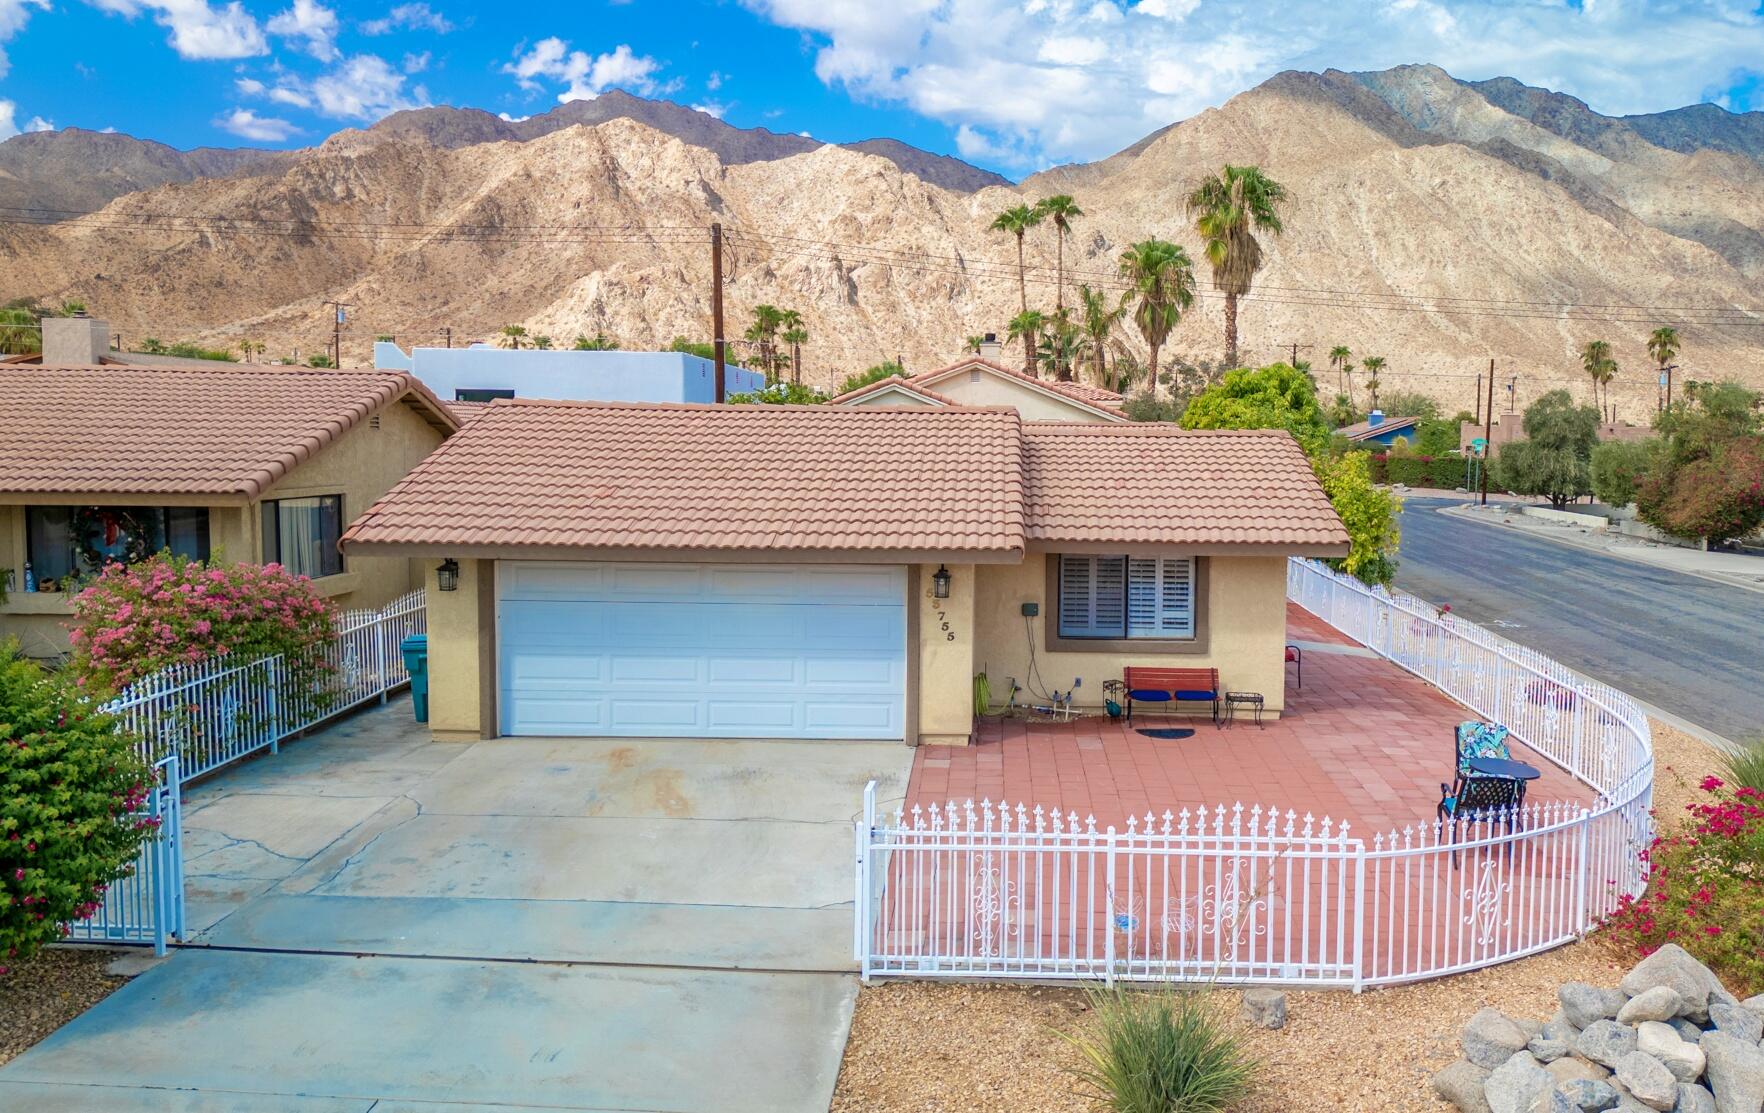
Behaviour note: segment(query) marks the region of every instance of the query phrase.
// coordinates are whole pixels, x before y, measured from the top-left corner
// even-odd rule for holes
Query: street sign
[[[1471,447],[1477,454],[1482,454],[1486,451],[1487,445],[1487,440],[1482,437],[1476,437],[1471,442]]]
[[[336,318],[338,325],[346,322],[346,309],[342,306],[338,306],[336,312]]]

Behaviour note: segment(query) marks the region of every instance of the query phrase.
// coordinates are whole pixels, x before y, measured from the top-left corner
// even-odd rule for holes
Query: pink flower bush
[[[74,671],[89,692],[114,692],[168,665],[233,654],[251,658],[282,653],[294,661],[308,661],[314,649],[333,637],[333,610],[305,576],[290,576],[280,565],[213,565],[163,553],[134,565],[111,564],[71,601],[77,624],[71,635]]]

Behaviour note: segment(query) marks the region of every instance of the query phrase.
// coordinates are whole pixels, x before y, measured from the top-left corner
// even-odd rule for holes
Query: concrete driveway
[[[571,739],[507,740],[467,745],[431,743],[400,700],[218,777],[186,797],[188,946],[0,1071],[0,1110],[64,1107],[98,1110],[272,1109],[401,1113],[416,1109],[824,1110],[829,1102],[857,988],[851,958],[852,821],[868,778],[886,800],[903,794],[912,752],[901,744]]]

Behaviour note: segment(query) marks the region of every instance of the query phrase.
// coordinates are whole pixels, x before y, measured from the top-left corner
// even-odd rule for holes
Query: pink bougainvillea
[[[72,634],[74,672],[90,691],[118,691],[141,677],[170,665],[233,654],[251,657],[280,654],[299,659],[333,637],[332,605],[318,594],[307,577],[290,575],[279,565],[208,564],[164,553],[134,565],[111,564],[72,600],[77,625]]]

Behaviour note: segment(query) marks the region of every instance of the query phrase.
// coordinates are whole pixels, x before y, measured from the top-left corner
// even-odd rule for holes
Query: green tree
[[[675,336],[667,347],[668,351],[690,354],[706,359],[715,359],[715,348],[714,343],[692,341],[682,336]],[[609,350],[618,348],[617,342],[610,342]],[[591,347],[587,350],[600,350]],[[601,338],[598,333],[596,339]]]
[[[164,343],[156,337],[146,337],[141,342],[140,351],[145,354],[164,354],[166,350]]]
[[[1204,253],[1212,267],[1214,287],[1225,295],[1225,363],[1234,369],[1238,362],[1238,299],[1250,293],[1255,275],[1264,264],[1263,252],[1254,232],[1261,231],[1277,235],[1284,230],[1279,210],[1287,199],[1286,188],[1266,176],[1259,167],[1225,165],[1219,173],[1205,178],[1187,197],[1187,208],[1204,243]]]
[[[577,334],[572,344],[572,350],[585,351],[607,351],[618,350],[620,346],[616,340],[608,337],[604,332],[598,332],[592,337],[582,334]],[[686,351],[678,345],[689,343],[682,338],[676,337],[671,351]],[[707,345],[692,346],[706,349],[705,358],[714,358],[714,351]]]
[[[1438,402],[1428,395],[1413,391],[1393,391],[1383,393],[1383,411],[1393,417],[1407,418],[1414,417],[1425,421],[1439,418],[1441,414]]]
[[[834,395],[843,395],[889,377],[906,377],[906,372],[900,364],[891,360],[887,360],[871,367],[864,372],[846,377]]]
[[[759,304],[754,309],[753,321],[744,334],[745,339],[756,346],[758,353],[758,363],[768,379],[775,377],[780,367],[776,345],[779,333],[784,324],[784,310],[770,304]]]
[[[1312,456],[1312,464],[1325,493],[1346,527],[1350,540],[1350,551],[1346,557],[1327,560],[1328,564],[1371,585],[1387,585],[1394,579],[1400,542],[1399,518],[1401,502],[1395,495],[1376,486],[1370,475],[1370,453],[1348,452],[1338,455]]]
[[[1063,299],[1064,277],[1063,255],[1065,239],[1070,232],[1072,221],[1084,214],[1072,196],[1062,194],[1044,198],[1035,206],[1042,220],[1051,219],[1055,227],[1056,241],[1056,293],[1055,316],[1061,315],[1065,307]],[[1072,378],[1072,366],[1066,363],[1058,369],[1058,378],[1069,382]]]
[[[521,342],[528,334],[526,327],[518,324],[506,324],[499,331],[503,345],[517,351],[522,347]]]
[[[1071,379],[1069,371],[1084,350],[1085,340],[1082,330],[1070,320],[1069,312],[1062,309],[1047,317],[1040,331],[1037,355],[1040,366],[1049,371],[1057,378]]]
[[[1352,401],[1347,394],[1337,394],[1325,411],[1325,417],[1332,426],[1338,429],[1355,424],[1364,418],[1353,405]]]
[[[738,393],[727,396],[726,401],[731,404],[806,405],[818,405],[827,401],[828,396],[819,390],[794,382],[776,382],[768,385],[760,391]]]
[[[1036,361],[1039,347],[1037,337],[1049,320],[1048,315],[1038,310],[1024,310],[1010,320],[1007,335],[1009,340],[1022,340],[1025,354],[1024,373],[1032,376],[1036,375]]]
[[[1082,354],[1089,359],[1093,370],[1094,385],[1102,386],[1107,382],[1106,353],[1114,329],[1125,314],[1125,304],[1109,298],[1107,293],[1082,283],[1078,288],[1078,327],[1083,339]]]
[[[1309,454],[1321,453],[1329,443],[1330,426],[1317,401],[1314,384],[1302,373],[1284,362],[1257,369],[1241,368],[1227,371],[1220,383],[1191,399],[1180,421],[1185,429],[1238,429],[1281,428],[1290,431]]]
[[[1609,342],[1602,340],[1593,340],[1584,344],[1581,350],[1582,367],[1593,383],[1595,403],[1598,407],[1601,420],[1605,418],[1609,393],[1609,384],[1614,379],[1618,366],[1612,355],[1612,348]],[[1605,392],[1602,402],[1600,395],[1601,387]]]
[[[151,773],[135,754],[136,740],[115,717],[99,712],[68,671],[51,672],[19,657],[15,643],[0,645],[0,808],[0,977],[62,936],[62,924],[90,917],[101,906],[106,888],[125,875],[153,830],[135,817],[152,789]]]
[[[1149,348],[1147,365],[1150,393],[1156,399],[1160,349],[1194,298],[1193,266],[1185,250],[1178,245],[1154,238],[1130,245],[1119,258],[1118,270],[1132,285],[1124,303],[1133,304],[1132,318]]]
[[[1026,266],[1024,256],[1024,240],[1028,230],[1041,222],[1042,214],[1040,210],[1027,204],[1018,204],[1002,211],[996,215],[990,226],[990,230],[1012,234],[1016,241],[1019,275],[1020,313],[1028,311],[1026,291]]]
[[[1367,356],[1361,362],[1361,366],[1368,376],[1366,385],[1370,396],[1370,404],[1369,409],[1375,410],[1379,409],[1379,391],[1381,383],[1379,374],[1384,369],[1386,362],[1383,356]]]
[[[316,369],[327,369],[332,367],[332,363],[328,354],[320,353],[310,356],[307,362],[307,366]]]
[[[1590,456],[1590,481],[1593,494],[1604,505],[1620,508],[1634,502],[1639,483],[1648,473],[1658,446],[1654,441],[1632,441],[1613,440],[1597,443]]]
[[[964,341],[963,346],[963,351],[969,354],[978,355],[980,352],[985,341],[985,336],[976,334],[967,336]]]
[[[809,341],[809,334],[800,312],[793,309],[784,309],[781,314],[779,341],[789,345],[793,384],[800,384],[802,377],[802,364],[801,347]]]
[[[266,345],[261,341],[246,338],[239,343],[240,352],[247,357],[247,361],[254,362],[254,357],[261,355],[266,351]]]
[[[1665,401],[1670,402],[1671,363],[1676,357],[1680,348],[1681,340],[1677,328],[1663,326],[1652,331],[1647,344],[1648,353],[1656,362],[1665,385]]]
[[[1352,366],[1352,352],[1346,345],[1336,345],[1331,348],[1328,354],[1328,363],[1338,374],[1338,388],[1344,393],[1348,392],[1347,369]]]
[[[1527,439],[1501,447],[1492,462],[1491,477],[1495,483],[1517,494],[1543,496],[1559,509],[1591,489],[1590,460],[1601,418],[1596,407],[1576,405],[1567,389],[1545,393],[1524,412],[1523,425]]]
[[[535,349],[544,350],[552,349],[553,341],[551,337],[547,335],[537,335],[532,338],[532,345]]]
[[[41,336],[39,320],[29,308],[10,306],[0,310],[0,354],[7,355],[33,354],[41,351]]]
[[[1751,533],[1764,523],[1764,435],[1761,431],[1760,394],[1734,382],[1697,383],[1655,419],[1659,443],[1646,476],[1638,483],[1635,502],[1640,519],[1670,535],[1711,545]]]

